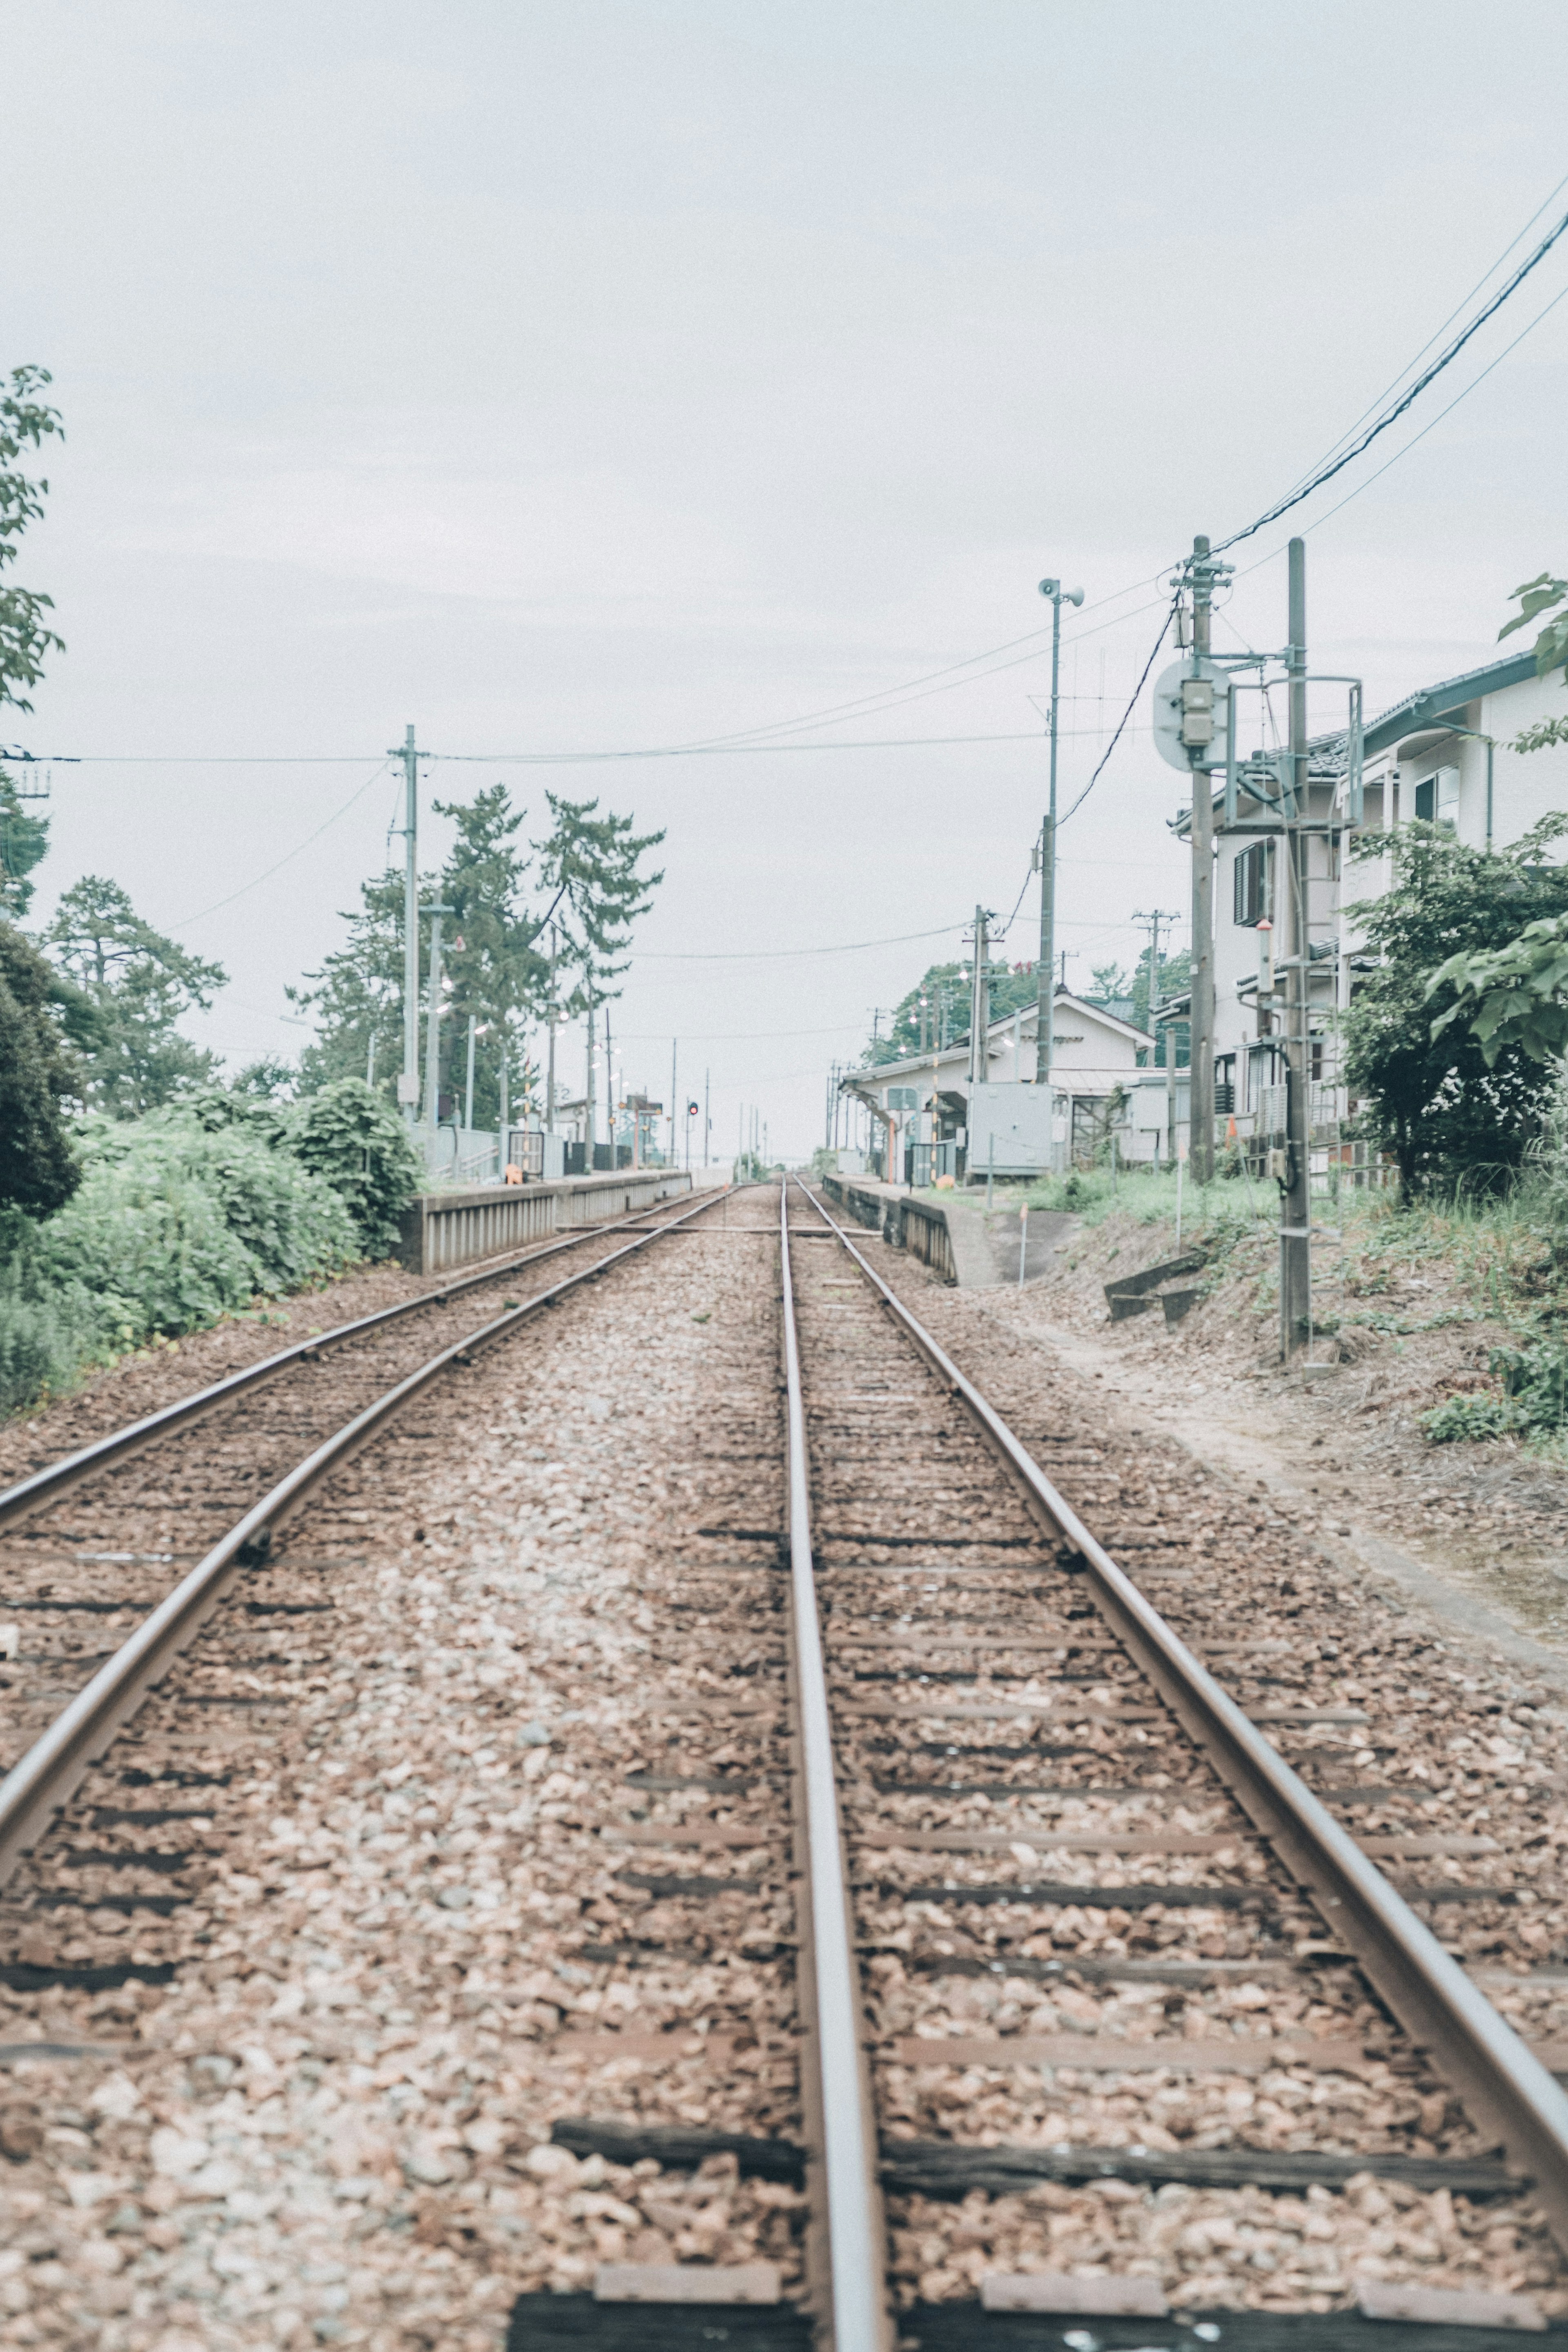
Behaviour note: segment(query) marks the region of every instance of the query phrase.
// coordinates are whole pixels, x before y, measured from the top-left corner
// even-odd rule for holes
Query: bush
[[[364,1254],[373,1258],[387,1255],[397,1243],[402,1211],[425,1181],[426,1170],[400,1113],[359,1078],[342,1078],[303,1098],[288,1111],[283,1139],[297,1159],[325,1180],[346,1203],[357,1228]]]
[[[1513,1402],[1524,1423],[1536,1428],[1560,1428],[1568,1418],[1568,1346],[1559,1339],[1542,1339],[1523,1348],[1500,1348],[1490,1350],[1489,1367],[1500,1379],[1506,1396]]]
[[[1419,1424],[1429,1443],[1437,1444],[1465,1440],[1486,1440],[1508,1433],[1525,1425],[1521,1409],[1509,1398],[1482,1393],[1452,1398],[1419,1416]]]
[[[14,1214],[0,1229],[0,1410],[15,1410],[47,1391],[68,1387],[87,1365],[107,1361],[158,1335],[173,1336],[210,1323],[261,1294],[284,1290],[351,1263],[359,1254],[359,1238],[347,1208],[324,1180],[243,1127],[211,1131],[197,1119],[171,1109],[132,1125],[89,1119],[79,1137],[85,1173],[76,1195],[56,1215],[37,1223]]]

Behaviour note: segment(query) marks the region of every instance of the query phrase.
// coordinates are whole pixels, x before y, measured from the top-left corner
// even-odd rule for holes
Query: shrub
[[[89,1119],[79,1138],[85,1171],[77,1194],[57,1214],[36,1223],[14,1215],[0,1229],[0,1409],[15,1410],[47,1390],[68,1387],[87,1365],[104,1362],[155,1336],[187,1332],[246,1305],[258,1293],[283,1290],[344,1265],[359,1255],[359,1238],[348,1210],[325,1181],[241,1126],[212,1130],[177,1109],[132,1124]]]
[[[425,1169],[400,1113],[361,1079],[342,1077],[301,1100],[287,1114],[287,1145],[304,1166],[321,1175],[343,1200],[353,1218],[365,1255],[374,1258],[388,1255],[398,1240],[400,1214],[425,1179]]]
[[[1522,1348],[1500,1348],[1490,1350],[1489,1367],[1500,1379],[1506,1396],[1515,1403],[1523,1422],[1535,1428],[1560,1427],[1568,1417],[1568,1346],[1559,1339],[1542,1339]]]
[[[1494,1438],[1522,1427],[1525,1420],[1520,1407],[1508,1398],[1482,1393],[1454,1397],[1423,1413],[1418,1420],[1424,1434],[1432,1444]]]

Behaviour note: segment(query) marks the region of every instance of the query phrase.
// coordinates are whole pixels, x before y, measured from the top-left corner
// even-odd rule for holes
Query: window
[[[1417,820],[1446,824],[1457,831],[1458,812],[1459,772],[1457,766],[1444,766],[1429,776],[1417,782],[1415,787],[1415,815]]]
[[[1252,926],[1271,916],[1271,844],[1261,840],[1255,842],[1237,856],[1233,868],[1234,887],[1234,919],[1237,925]]]
[[[886,1107],[891,1112],[909,1112],[917,1110],[919,1107],[919,1092],[916,1087],[892,1086],[886,1090]]]

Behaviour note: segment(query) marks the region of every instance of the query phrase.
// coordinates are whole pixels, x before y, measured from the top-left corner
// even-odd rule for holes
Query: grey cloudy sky
[[[710,1066],[721,1143],[743,1098],[765,1106],[774,1143],[802,1152],[819,1136],[824,1072],[959,934],[867,952],[763,957],[960,925],[976,900],[1013,907],[1040,813],[1045,638],[919,689],[907,683],[1042,628],[1037,579],[1059,569],[1089,592],[1064,653],[1063,784],[1086,779],[1151,645],[1160,573],[1201,529],[1220,537],[1279,498],[1411,360],[1565,173],[1563,14],[1536,1],[1077,5],[449,0],[445,6],[58,1],[7,17],[3,363],[47,364],[69,431],[19,576],[54,594],[68,648],[12,735],[38,751],[144,761],[58,768],[41,908],[85,869],[114,874],[150,919],[228,965],[233,983],[198,1033],[237,1059],[299,1044],[281,991],[334,944],[359,880],[383,863],[394,785],[377,767],[407,722],[447,754],[579,752],[693,743],[887,694],[788,743],[997,737],[563,765],[431,767],[427,789],[450,797],[504,775],[533,812],[547,783],[668,828],[667,879],[618,1011],[628,1081],[665,1091],[672,1032],[688,1076]],[[1407,455],[1309,536],[1314,658],[1366,674],[1371,707],[1488,656],[1510,588],[1563,556],[1565,302]],[[1178,782],[1134,730],[1065,837],[1060,922],[1072,979],[1137,947],[1134,909],[1185,903],[1183,867],[1166,835]],[[1401,448],[1568,284],[1565,247],[1379,451]],[[1226,623],[1262,645],[1283,637],[1283,528],[1249,544]],[[247,754],[342,757],[342,765],[214,765]],[[1029,952],[1027,901],[1008,951]]]

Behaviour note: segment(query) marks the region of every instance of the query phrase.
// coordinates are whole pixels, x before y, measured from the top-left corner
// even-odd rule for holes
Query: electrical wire
[[[1109,745],[1082,791],[1058,822],[1058,832],[1089,797],[1115,751],[1143,689],[1168,632],[1176,609],[1176,600],[1173,597],[1137,684],[1125,708]]]
[[[169,927],[176,933],[190,927],[228,906],[282,869],[350,810],[382,775],[387,772],[391,761],[384,760],[346,801],[307,837],[299,843],[273,865],[229,895],[195,914],[181,919]]]
[[[1500,289],[1399,399],[1362,433],[1331,462],[1318,467],[1306,481],[1244,529],[1219,542],[1213,553],[1221,553],[1276,521],[1338,475],[1407,411],[1429,384],[1445,370],[1568,231],[1568,216],[1566,213]]]
[[[1493,261],[1415,353],[1321,457],[1291,488],[1299,488],[1317,467],[1327,463],[1381,404],[1387,400],[1501,266],[1514,248],[1568,185],[1566,174],[1541,203]]]
[[[966,929],[962,921],[910,933],[851,943],[780,950],[712,951],[634,951],[634,961],[772,961],[864,951],[889,945],[944,936]]]

